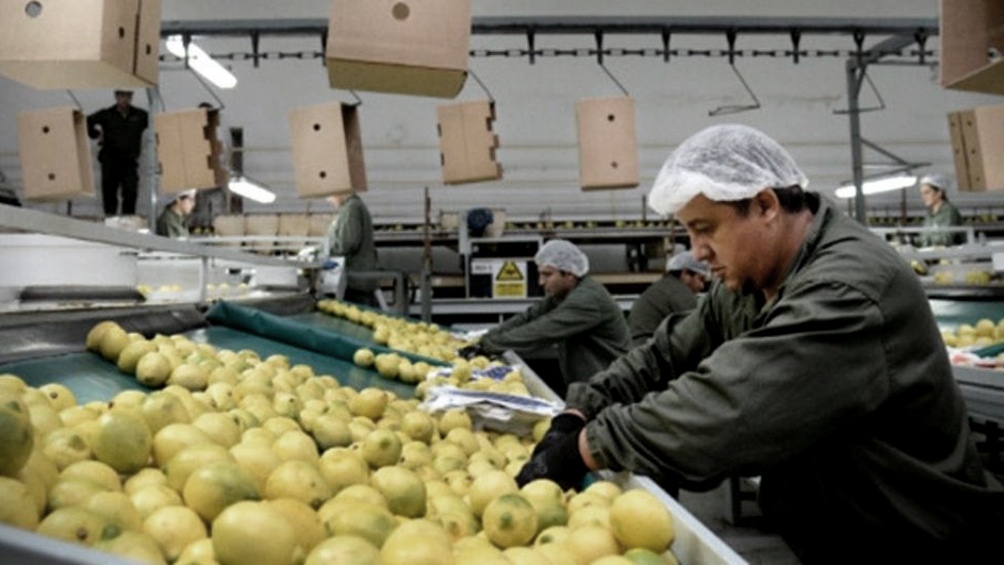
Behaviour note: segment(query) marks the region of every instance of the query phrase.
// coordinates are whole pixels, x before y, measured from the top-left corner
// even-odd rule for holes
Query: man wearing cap
[[[564,393],[563,387],[574,381],[584,379],[605,368],[616,358],[627,351],[630,345],[630,333],[622,311],[603,285],[588,276],[589,266],[588,257],[577,247],[567,240],[553,239],[544,244],[535,255],[534,260],[538,268],[538,282],[546,296],[523,313],[513,316],[484,335],[478,345],[461,352],[468,357],[478,353],[497,354],[510,349],[519,354],[526,354],[548,346],[557,346],[558,360],[563,382],[546,379],[559,395]]]
[[[370,306],[379,306],[375,294],[380,280],[371,277],[353,276],[353,273],[370,272],[377,270],[378,255],[375,245],[373,222],[369,211],[362,199],[354,191],[327,197],[327,201],[338,210],[329,227],[326,235],[329,255],[344,257],[344,270],[346,274],[346,287],[343,298],[347,301]]]
[[[114,216],[119,214],[119,190],[121,186],[121,215],[135,215],[138,190],[138,159],[141,152],[143,131],[148,127],[148,112],[131,105],[133,91],[115,90],[115,105],[100,110],[87,117],[88,136],[99,141],[100,149],[97,157],[101,165],[101,180],[104,216]]]
[[[961,232],[939,231],[933,231],[937,228],[954,227],[963,225],[961,214],[956,207],[948,200],[946,192],[951,184],[947,176],[940,174],[930,174],[923,177],[919,184],[920,196],[927,210],[923,226],[933,230],[924,233],[917,239],[920,247],[959,245],[965,243],[965,233]]]
[[[672,314],[682,315],[690,312],[697,307],[697,294],[705,290],[708,273],[707,265],[695,259],[690,251],[685,251],[672,257],[668,262],[665,276],[648,287],[633,303],[627,319],[633,346],[641,345],[653,335],[657,327]]]
[[[719,125],[702,130],[685,141],[668,157],[648,198],[655,211],[672,215],[687,228],[695,258],[706,261],[716,281],[693,313],[669,329],[663,324],[649,340],[585,382],[572,384],[566,398],[567,411],[557,416],[517,478],[519,486],[538,478],[551,478],[567,489],[579,487],[586,472],[596,469],[626,470],[685,488],[711,488],[730,476],[761,476],[757,499],[764,517],[804,563],[869,562],[975,563],[1001,557],[1004,526],[1004,488],[985,470],[969,430],[967,412],[923,288],[907,262],[890,246],[817,193],[806,191],[807,180],[786,150],[762,132],[742,125]]]
[[[156,225],[156,231],[157,235],[173,238],[187,238],[190,234],[187,224],[187,220],[195,206],[196,198],[196,190],[192,189],[175,195],[159,216]]]

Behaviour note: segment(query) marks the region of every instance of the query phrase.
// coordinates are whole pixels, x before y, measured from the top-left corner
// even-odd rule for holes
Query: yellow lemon
[[[370,432],[363,440],[360,449],[363,458],[371,467],[376,468],[396,464],[400,458],[402,446],[402,442],[394,431],[385,429],[378,429]]]
[[[657,553],[662,553],[669,547],[674,538],[674,525],[672,517],[667,508],[653,495],[641,489],[633,489],[622,494],[613,500],[609,513],[610,528],[617,540],[626,548],[645,548]]]
[[[442,527],[429,520],[419,519],[414,519],[399,525],[388,537],[381,548],[380,556],[384,565],[448,565],[452,563],[452,544],[449,536]]]
[[[72,506],[54,510],[41,521],[36,529],[38,534],[86,546],[91,546],[103,539],[110,539],[120,534],[119,528],[108,525],[100,516],[80,506]]]
[[[204,523],[192,509],[184,506],[166,506],[155,511],[144,519],[143,526],[143,531],[155,540],[163,553],[164,557],[170,562],[176,561],[184,548],[195,541],[207,537],[208,533]]]
[[[98,492],[90,497],[85,504],[85,508],[100,516],[109,524],[117,526],[122,530],[141,531],[143,519],[127,494],[116,491]]]
[[[267,501],[264,503],[282,514],[286,521],[293,526],[300,546],[304,552],[310,552],[329,536],[316,511],[301,501],[288,498],[281,498]]]
[[[60,473],[60,479],[80,479],[89,481],[102,486],[105,490],[112,491],[121,491],[122,487],[121,480],[118,473],[111,467],[107,464],[98,461],[86,460],[74,463],[63,469]]]
[[[591,563],[600,558],[609,555],[615,555],[620,553],[620,546],[611,532],[602,526],[592,525],[586,525],[571,531],[561,543],[567,546],[578,558],[581,563]]]
[[[517,493],[502,494],[490,502],[485,508],[482,515],[482,526],[489,540],[498,547],[505,548],[521,545],[525,545],[531,541],[537,532],[537,516],[531,504],[523,497]]]
[[[497,497],[504,494],[514,493],[519,490],[517,483],[513,477],[501,470],[494,470],[486,472],[474,480],[468,492],[471,509],[476,516],[481,517],[488,504]]]
[[[386,499],[389,510],[396,515],[412,518],[424,515],[426,508],[426,491],[425,484],[419,476],[412,471],[403,467],[395,466],[387,466],[376,470],[371,477],[371,483]]]
[[[214,554],[222,565],[238,565],[252,563],[263,565],[291,565],[304,558],[293,526],[289,524],[279,511],[265,504],[258,502],[245,501],[236,503],[226,509],[213,521],[211,530]]]
[[[330,485],[324,478],[319,469],[317,464],[299,460],[290,460],[282,463],[267,478],[264,494],[267,499],[290,498],[300,500],[316,510],[332,496],[332,490]]]
[[[94,545],[95,549],[117,555],[133,561],[150,565],[158,565],[166,563],[160,548],[155,540],[147,534],[139,531],[125,531],[112,539],[100,541]]]
[[[25,403],[10,393],[0,393],[0,475],[11,477],[17,474],[28,460],[31,455],[34,444],[34,432],[30,417],[29,410]]]
[[[6,477],[0,477],[0,522],[16,527],[33,531],[39,523],[40,513],[38,508],[27,485],[21,481]]]
[[[342,535],[329,538],[317,545],[308,555],[304,565],[325,565],[342,563],[356,565],[380,565],[380,558],[379,549],[369,541],[361,537],[353,535]]]
[[[53,409],[60,411],[76,406],[76,399],[74,394],[70,389],[63,385],[58,383],[49,383],[39,387],[40,391],[49,397],[50,402]]]
[[[386,508],[380,505],[356,501],[339,501],[327,513],[328,515],[324,522],[328,532],[333,536],[357,536],[366,540],[377,548],[381,547],[389,535],[397,526],[397,522],[391,512]]]
[[[151,433],[145,421],[137,414],[126,411],[112,411],[101,416],[98,421],[99,428],[92,448],[97,459],[108,464],[119,473],[133,473],[145,466],[150,459],[152,443]]]
[[[216,518],[223,509],[239,501],[261,499],[258,490],[249,474],[233,462],[215,462],[199,468],[188,477],[182,493],[185,504],[194,511],[205,521],[209,523]]]

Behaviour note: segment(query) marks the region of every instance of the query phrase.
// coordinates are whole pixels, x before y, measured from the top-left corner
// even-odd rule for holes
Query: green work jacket
[[[565,383],[588,379],[592,375],[604,369],[615,359],[630,348],[629,330],[623,313],[604,286],[587,275],[581,279],[562,301],[547,296],[525,311],[510,318],[484,335],[481,340],[482,347],[489,353],[500,353],[510,348],[518,354],[524,354],[552,345],[557,346],[559,366]]]
[[[961,214],[955,206],[947,201],[943,201],[937,212],[933,213],[928,210],[924,220],[923,228],[957,227],[963,224]],[[965,243],[966,238],[964,232],[929,232],[921,235],[920,239],[920,247],[959,245]]]
[[[641,345],[653,335],[656,329],[669,315],[686,313],[697,307],[697,295],[675,275],[669,274],[651,284],[633,303],[627,319],[633,346]]]
[[[175,212],[169,206],[162,211],[157,220],[156,227],[156,231],[157,235],[173,238],[182,238],[189,237],[190,234],[187,226],[185,217]]]
[[[946,547],[983,549],[1004,531],[1004,490],[985,472],[970,435],[966,409],[924,292],[911,268],[894,249],[814,193],[808,193],[815,219],[776,297],[766,304],[760,295],[733,293],[717,282],[693,313],[667,331],[664,324],[651,341],[622,357],[587,383],[572,384],[566,399],[568,407],[582,410],[590,420],[586,428],[589,451],[601,467],[632,472],[695,488],[710,487],[730,476],[760,476],[760,509],[805,562],[873,562],[872,557],[931,550],[930,558]]]
[[[377,253],[374,241],[373,225],[370,213],[361,198],[353,194],[340,207],[327,232],[330,256],[343,256],[345,260],[345,273],[377,270]],[[347,288],[365,292],[373,292],[380,282],[376,279],[356,279],[349,277],[346,283]]]

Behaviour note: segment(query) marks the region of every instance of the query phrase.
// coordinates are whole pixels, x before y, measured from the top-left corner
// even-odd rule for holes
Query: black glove
[[[484,350],[480,344],[474,344],[462,348],[458,350],[457,355],[462,358],[470,360],[478,356],[487,356]]]
[[[535,446],[531,455],[531,459],[550,448],[559,440],[565,436],[571,434],[577,436],[580,430],[586,425],[586,421],[578,415],[570,412],[564,412],[552,418],[550,425],[547,432]]]
[[[570,433],[562,436],[549,448],[535,455],[522,468],[516,478],[516,482],[520,488],[533,480],[542,479],[549,479],[555,482],[564,490],[580,488],[584,478],[589,470],[579,453],[578,444],[578,433]]]

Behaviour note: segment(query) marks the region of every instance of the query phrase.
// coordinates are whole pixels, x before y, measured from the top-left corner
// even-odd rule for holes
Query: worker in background
[[[87,116],[88,137],[98,140],[100,147],[98,157],[101,167],[101,181],[104,216],[115,216],[119,214],[119,200],[121,195],[121,215],[132,215],[136,214],[136,204],[138,192],[138,161],[141,151],[143,134],[148,125],[148,114],[145,110],[132,106],[132,91],[118,89],[114,93],[116,104]]]
[[[923,177],[919,184],[920,196],[927,210],[923,225],[924,228],[958,227],[963,224],[961,215],[957,208],[948,200],[946,192],[951,184],[947,176],[940,174],[930,174]],[[918,239],[920,247],[959,245],[965,243],[966,238],[964,232],[932,231],[922,233]]]
[[[967,412],[921,283],[896,251],[819,194],[803,190],[808,181],[786,150],[760,131],[741,125],[718,125],[693,134],[670,155],[656,179],[648,201],[657,212],[671,214],[687,228],[695,257],[708,263],[716,281],[695,311],[668,331],[664,324],[650,341],[615,361],[608,369],[570,387],[566,400],[567,411],[557,416],[517,478],[519,484],[546,477],[567,488],[578,488],[589,469],[626,470],[693,489],[712,487],[728,476],[761,476],[758,499],[764,517],[805,563],[893,562],[972,563],[1001,557],[1004,524],[1004,489],[985,470],[970,433]]]
[[[613,360],[627,351],[630,345],[630,334],[623,312],[602,284],[588,276],[589,264],[588,258],[578,247],[566,240],[554,239],[544,244],[533,257],[538,269],[538,281],[546,296],[524,312],[510,318],[484,335],[478,344],[460,351],[462,355],[470,357],[481,353],[498,354],[510,349],[519,354],[525,354],[549,346],[557,346],[558,360],[563,382],[548,381],[559,395],[564,393],[563,388],[576,379],[583,379],[606,368]]]
[[[641,345],[651,337],[659,325],[672,314],[684,315],[697,307],[697,294],[704,292],[708,277],[707,265],[695,259],[690,251],[684,251],[674,256],[668,261],[665,275],[660,279],[649,286],[633,303],[627,319],[633,346]]]
[[[190,234],[187,222],[196,202],[196,190],[192,189],[176,194],[169,202],[159,216],[156,223],[156,233],[161,236],[173,238],[187,238]]]
[[[352,277],[353,272],[374,271],[377,267],[377,253],[374,241],[374,233],[371,215],[362,199],[354,192],[327,197],[328,202],[337,208],[337,212],[326,234],[330,256],[344,256],[344,271],[346,275],[346,289],[343,298],[347,301],[372,306],[378,305],[375,293],[380,281],[375,278]]]

